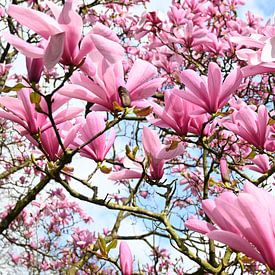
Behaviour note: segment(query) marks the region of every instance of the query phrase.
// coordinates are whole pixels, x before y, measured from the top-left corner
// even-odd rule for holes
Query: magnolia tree
[[[106,0],[14,1],[1,3],[0,69],[1,89],[0,105],[1,141],[0,171],[1,209],[0,217],[1,249],[0,266],[3,273],[58,274],[213,274],[275,274],[275,199],[272,194],[275,166],[275,94],[274,83],[275,61],[275,24],[249,12],[241,19],[237,12],[243,0],[172,0],[167,15],[146,9],[149,0]],[[94,221],[93,216],[100,208],[102,215]],[[143,256],[136,251],[144,250]],[[136,225],[140,230],[132,230]]]

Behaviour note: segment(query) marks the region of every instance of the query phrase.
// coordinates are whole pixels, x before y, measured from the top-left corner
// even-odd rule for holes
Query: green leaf
[[[107,252],[108,254],[110,250],[116,248],[117,244],[117,239],[112,240],[111,242],[107,247]]]
[[[12,91],[16,91],[16,92],[22,89],[23,88],[27,87],[25,86],[21,83],[19,83],[17,84],[16,85],[11,87],[10,86],[6,86],[2,89],[3,90],[1,91],[6,93]]]
[[[105,239],[100,236],[99,236],[98,240],[98,244],[100,251],[102,255],[102,256],[107,257],[108,255],[107,256],[107,251]]]
[[[246,159],[254,159],[254,158],[257,154],[258,153],[254,150],[252,150],[248,156],[247,155]]]
[[[30,99],[31,103],[35,104],[39,104],[41,100],[41,96],[37,93],[36,92],[32,92],[30,95]]]

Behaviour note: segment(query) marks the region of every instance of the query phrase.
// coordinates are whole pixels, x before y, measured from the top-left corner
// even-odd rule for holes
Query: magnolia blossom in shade
[[[132,264],[133,266],[132,254],[128,245],[127,242],[123,241],[120,242],[119,252],[120,256],[119,255],[120,261],[120,266],[122,274],[123,275],[132,275],[132,271],[133,269]]]
[[[92,112],[87,115],[86,120],[82,122],[82,124],[79,130],[79,137],[75,139],[73,143],[74,147],[79,146],[87,142],[104,130],[106,128],[105,119],[105,115],[101,113],[97,112]],[[106,133],[103,133],[96,138],[91,142],[80,150],[80,155],[94,160],[99,162],[103,161],[105,157],[114,143],[116,137],[115,130],[111,127],[108,142],[106,141],[107,137]]]
[[[161,78],[151,79],[157,75],[157,69],[150,63],[139,59],[135,61],[129,73],[127,83],[125,83],[123,66],[122,61],[116,63],[112,65],[107,62],[104,58],[98,58],[94,63],[96,66],[96,72],[92,80],[82,73],[76,73],[71,77],[71,81],[73,84],[65,86],[59,91],[61,94],[66,96],[80,99],[97,104],[93,106],[93,110],[114,110],[116,104],[123,106],[118,91],[120,87],[124,87],[128,91],[131,101],[131,105],[134,106],[140,102],[140,101],[153,95],[157,89],[161,86],[165,79]]]
[[[154,102],[152,103],[153,111],[159,118],[155,119],[156,118],[150,119],[149,117],[149,121],[155,125],[162,128],[171,128],[175,130],[177,134],[181,135],[185,135],[189,132],[200,135],[201,133],[203,124],[208,120],[208,116],[205,114],[197,116],[190,115],[196,110],[196,107],[197,106],[182,98],[177,94],[180,90],[174,89],[173,90],[165,92],[165,104],[164,108]]]
[[[43,69],[44,63],[43,58],[34,58],[26,57],[26,64],[28,75],[28,79],[31,83],[34,82],[38,83],[40,79],[41,75],[43,71]]]
[[[205,234],[210,238],[226,244],[236,251],[242,252],[248,256],[258,261],[268,265],[271,269],[275,268],[275,217],[274,211],[275,199],[272,195],[263,189],[255,187],[252,183],[247,182],[244,186],[244,190],[237,196],[230,192],[223,192],[215,201],[208,199],[203,201],[203,210],[218,228],[204,221],[199,220],[195,218],[190,219],[184,224],[190,229]]]
[[[186,86],[187,90],[186,92],[177,92],[178,95],[184,99],[200,107],[201,108],[194,113],[198,114],[207,113],[211,114],[217,112],[217,110],[223,107],[227,103],[231,96],[238,88],[242,80],[242,75],[241,71],[238,67],[228,75],[224,81],[222,79],[221,69],[219,67],[216,63],[210,62],[208,69],[208,76],[207,78],[203,76],[201,77],[194,71],[189,69],[182,72],[181,75],[181,79],[182,83]]]
[[[28,8],[23,7],[16,5],[10,5],[7,11],[7,13],[21,24],[29,28],[42,37],[47,42],[45,48],[40,48],[28,43],[9,33],[3,34],[6,40],[26,56],[32,58],[43,58],[47,69],[51,69],[59,62],[60,58],[62,63],[66,65],[78,65],[81,61],[91,50],[95,50],[102,54],[111,62],[115,62],[123,57],[124,49],[117,43],[119,40],[113,32],[106,27],[99,23],[82,39],[83,22],[81,16],[75,11],[77,1],[71,0],[67,0],[62,8],[50,1],[46,2],[55,18],[41,12]]]
[[[229,172],[228,168],[227,161],[223,156],[220,160],[220,170],[222,179],[224,182],[228,182],[230,180],[229,177]]]
[[[32,90],[27,88],[22,88],[17,94],[17,98],[6,96],[8,97],[0,97],[0,104],[6,109],[2,111],[0,109],[0,117],[10,120],[20,125],[19,130],[23,135],[33,135],[44,131],[52,126],[51,122],[47,115],[48,111],[48,107],[46,101],[42,97],[38,107],[42,110],[37,112],[35,104],[32,103],[30,97]],[[83,111],[83,108],[76,107],[72,107],[63,109],[61,108],[64,104],[68,102],[68,98],[60,95],[55,94],[52,99],[52,115],[54,119],[56,125],[64,122],[71,119],[75,118],[79,113]]]
[[[157,133],[149,128],[145,126],[144,126],[143,130],[142,139],[143,147],[148,159],[150,166],[150,178],[156,180],[161,179],[164,173],[164,168],[165,160],[168,160],[174,158],[179,155],[181,155],[184,151],[184,147],[180,144],[174,149],[170,149],[169,146],[166,146],[162,144]]]
[[[51,127],[42,132],[39,137],[40,145],[37,142],[32,136],[28,135],[26,137],[36,146],[43,150],[43,152],[47,154],[48,158],[52,161],[56,161],[63,153],[55,132],[53,127]],[[77,132],[79,128],[81,125],[79,124],[73,125],[69,122],[65,122],[58,125],[58,131],[61,138],[61,140],[65,149],[69,147],[73,142],[76,137]]]
[[[256,171],[256,172],[264,174],[265,173],[271,168],[271,165],[269,163],[269,157],[266,155],[257,155],[251,160],[253,163],[253,165],[246,165],[245,168],[247,168],[251,170]]]
[[[253,109],[248,106],[241,107],[239,111],[235,111],[230,117],[223,120],[221,124],[226,128],[232,131],[236,134],[240,136],[249,143],[254,145],[255,147],[264,148],[266,143],[272,143],[268,139],[268,135],[271,129],[272,128],[268,125],[269,117],[267,108],[263,104],[258,108],[258,112],[254,111]],[[273,143],[275,142],[273,138]]]

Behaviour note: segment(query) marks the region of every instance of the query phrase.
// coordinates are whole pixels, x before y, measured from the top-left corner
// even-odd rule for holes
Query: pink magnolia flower
[[[80,150],[80,155],[94,160],[99,162],[103,161],[105,157],[114,143],[116,137],[115,130],[111,128],[108,143],[106,140],[107,136],[105,132],[102,134]],[[106,116],[101,113],[97,112],[92,112],[87,115],[86,120],[82,125],[79,131],[80,135],[79,137],[75,139],[73,143],[74,147],[76,146],[80,146],[84,143],[88,141],[95,136],[105,129],[106,126],[104,117]]]
[[[207,113],[211,114],[217,112],[217,110],[223,107],[227,103],[231,96],[238,88],[242,80],[242,74],[239,68],[236,69],[227,76],[224,82],[222,80],[222,76],[221,71],[219,67],[216,63],[211,62],[208,67],[208,77],[199,77],[195,71],[191,70],[186,70],[181,73],[181,79],[182,83],[186,86],[188,92],[178,92],[177,94],[184,99],[202,108],[196,112],[198,114]]]
[[[189,220],[184,224],[190,229],[205,234],[210,238],[229,245],[233,249],[239,251],[256,260],[268,265],[271,269],[275,269],[275,226],[274,228],[275,220],[274,209],[275,199],[271,194],[264,190],[256,187],[250,183],[245,183],[243,191],[237,196],[230,192],[225,192],[213,201],[209,199],[203,201],[203,210],[207,215],[219,228],[219,229],[209,223],[194,218]]]
[[[115,102],[121,106],[123,106],[119,94],[119,87],[124,87],[128,90],[132,106],[139,103],[143,99],[153,95],[156,90],[161,86],[165,79],[163,78],[159,78],[151,79],[157,75],[157,69],[148,62],[138,59],[135,62],[128,76],[127,84],[124,80],[124,74],[122,62],[117,62],[116,64],[110,65],[105,59],[101,58],[94,63],[97,65],[97,70],[92,80],[83,74],[79,73],[76,73],[71,77],[72,85],[67,85],[58,91],[63,95],[80,99],[97,104],[93,108],[93,110],[113,110]]]
[[[133,262],[132,258],[132,254],[128,245],[127,242],[123,241],[121,241],[120,244],[119,252],[120,256],[120,264],[122,275],[132,275],[132,269],[133,271],[132,262]]]
[[[22,256],[18,255],[13,253],[14,254],[10,254],[11,259],[14,264],[17,265],[19,264],[21,259],[22,259]]]
[[[235,111],[232,115],[221,122],[222,126],[232,131],[236,134],[240,136],[249,143],[254,145],[255,147],[264,148],[267,140],[268,134],[270,130],[270,126],[268,124],[269,117],[267,108],[265,106],[261,105],[258,110],[258,112],[253,111],[249,106],[245,106],[241,107],[239,111]]]
[[[149,193],[147,190],[140,190],[139,193],[139,195],[145,199],[148,197]]]
[[[160,118],[156,119],[149,119],[150,122],[159,127],[164,128],[171,128],[175,130],[179,135],[185,135],[189,132],[200,135],[202,130],[203,123],[207,122],[207,116],[206,114],[198,116],[194,116],[190,115],[195,111],[196,107],[197,106],[180,97],[176,92],[180,91],[175,89],[173,90],[165,92],[165,107],[163,108],[159,105],[155,103],[151,103],[153,108],[154,113]]]
[[[275,33],[273,32],[264,31],[265,35],[261,34],[252,34],[248,37],[243,36],[233,37],[230,38],[231,42],[241,45],[245,46],[247,48],[237,50],[236,53],[238,58],[241,60],[247,61],[248,65],[242,68],[242,72],[245,77],[252,76],[258,74],[266,73],[275,71],[275,67],[274,63],[275,59]],[[256,48],[258,50],[253,50]]]
[[[5,118],[14,122],[20,125],[19,129],[22,135],[33,135],[44,131],[52,126],[51,122],[46,114],[48,113],[48,107],[46,101],[42,97],[39,105],[42,111],[41,112],[36,110],[36,106],[31,102],[30,95],[32,93],[32,89],[24,88],[17,92],[17,98],[6,96],[8,97],[0,97],[0,104],[4,106],[6,110],[4,111],[0,111],[0,117]],[[73,107],[62,109],[61,108],[69,99],[60,95],[54,95],[53,99],[52,108],[52,114],[56,125],[74,118],[84,109],[77,107]]]
[[[153,12],[144,12],[140,17],[140,19],[138,23],[137,23],[134,31],[136,40],[137,39],[139,39],[143,37],[149,33],[151,31],[153,31],[157,29],[157,27],[161,27],[162,23],[157,14],[155,11],[151,11]]]
[[[139,163],[129,160],[131,159],[125,158],[125,159],[123,162],[123,166],[124,168],[118,171],[111,173],[111,174],[108,178],[108,179],[116,181],[120,181],[125,180],[141,178],[143,170],[141,165]]]
[[[167,13],[169,19],[173,25],[177,26],[184,25],[185,22],[186,24],[186,11],[185,9],[174,6],[171,6],[169,11]]]
[[[44,63],[43,58],[34,58],[26,57],[26,64],[28,75],[28,79],[31,83],[34,82],[38,83],[40,79],[43,69]]]
[[[253,163],[253,165],[247,165],[244,167],[263,174],[266,173],[271,167],[269,163],[269,157],[266,155],[257,155],[251,160]]]
[[[26,66],[28,75],[28,79],[30,83],[34,82],[37,83],[39,82],[41,75],[43,71],[44,63],[44,58],[40,57],[41,58],[34,58],[26,56]],[[43,42],[38,43],[38,47],[42,48],[46,48],[47,47],[47,43],[44,42],[46,41],[41,41]]]
[[[224,182],[228,182],[230,180],[229,177],[229,172],[228,168],[227,161],[223,156],[220,160],[220,170],[222,179]]]
[[[87,229],[73,228],[74,232],[72,236],[74,246],[76,247],[80,247],[82,249],[89,247],[91,244],[95,243],[96,239],[95,232],[91,232],[88,230]]]
[[[142,139],[144,150],[148,159],[148,162],[150,166],[150,172],[149,177],[153,180],[157,180],[161,179],[164,173],[164,167],[165,161],[173,158],[183,153],[185,148],[180,144],[174,149],[170,149],[169,146],[162,145],[156,132],[145,126],[144,125]],[[126,159],[124,162],[124,167],[127,169],[123,169],[117,172],[113,172],[109,177],[109,179],[117,181],[124,180],[140,178],[143,172],[142,166],[138,163]],[[142,160],[136,159],[140,161]]]
[[[156,180],[161,179],[164,173],[164,168],[165,160],[168,160],[176,157],[184,152],[184,148],[180,143],[175,149],[171,149],[167,146],[162,145],[157,133],[149,128],[145,126],[144,126],[143,130],[142,139],[144,150],[148,158],[148,159],[150,166],[150,178]]]
[[[48,156],[51,161],[55,161],[63,154],[63,150],[61,148],[55,132],[52,126],[42,132],[40,135],[40,143],[42,147],[44,152],[47,153]],[[64,148],[68,148],[73,142],[76,137],[77,132],[79,128],[81,125],[79,124],[73,125],[69,122],[65,122],[58,125],[58,131],[62,141]],[[28,135],[27,137],[35,146],[39,147],[39,146],[36,140],[32,137]]]
[[[207,31],[194,24],[191,20],[188,20],[186,24],[185,25],[178,28],[175,28],[173,31],[176,37],[176,42],[181,44],[185,47],[189,49],[190,48],[198,46],[205,42],[209,40],[207,36]]]
[[[72,0],[67,0],[62,9],[52,2],[47,1],[47,4],[51,10],[55,18],[41,12],[29,8],[21,7],[17,5],[10,5],[7,11],[8,14],[14,18],[21,24],[29,28],[41,36],[48,42],[44,49],[32,45],[20,39],[13,35],[6,33],[4,36],[10,43],[28,57],[33,58],[43,58],[47,69],[52,69],[59,61],[61,57],[62,64],[69,65],[78,65],[86,54],[88,54],[91,50],[95,50],[104,55],[111,63],[121,59],[124,52],[123,48],[117,43],[118,39],[112,31],[100,24],[96,24],[92,31],[82,39],[82,34],[83,24],[81,16],[75,10],[76,1]]]

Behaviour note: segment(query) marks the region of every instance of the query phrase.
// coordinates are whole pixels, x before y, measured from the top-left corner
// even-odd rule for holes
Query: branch
[[[50,180],[51,178],[48,176],[46,176],[32,189],[29,191],[25,197],[17,202],[15,206],[0,223],[0,234],[9,227],[9,226],[18,216],[21,212],[30,202],[34,200],[36,196],[47,184]]]
[[[6,178],[12,174],[30,165],[31,163],[31,159],[27,159],[25,162],[17,166],[15,166],[11,168],[10,169],[5,171],[0,174],[0,178],[1,180]]]

